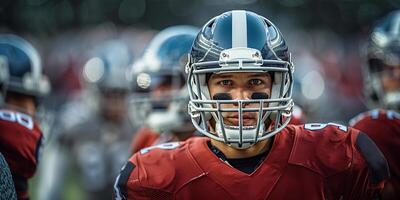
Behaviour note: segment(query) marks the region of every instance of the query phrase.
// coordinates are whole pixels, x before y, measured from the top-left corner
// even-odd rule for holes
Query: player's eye
[[[249,82],[250,85],[256,85],[254,86],[260,85],[264,82],[263,81],[259,79],[251,79]]]
[[[231,86],[232,85],[232,81],[230,80],[222,80],[218,83],[222,86]]]

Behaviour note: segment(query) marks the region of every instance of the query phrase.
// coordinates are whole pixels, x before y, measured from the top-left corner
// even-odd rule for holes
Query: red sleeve
[[[114,187],[114,196],[113,194],[115,200],[125,200],[129,199],[140,200],[163,199],[172,199],[171,193],[154,188],[154,189],[147,187],[143,187],[139,179],[139,173],[140,164],[138,161],[138,154],[135,154],[124,166],[116,180]]]
[[[135,153],[144,148],[152,146],[159,137],[159,134],[158,134],[150,129],[148,128],[141,128],[135,135],[135,136],[132,141],[131,144],[132,153]]]

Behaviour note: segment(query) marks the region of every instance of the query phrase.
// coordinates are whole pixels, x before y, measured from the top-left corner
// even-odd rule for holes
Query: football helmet
[[[43,75],[42,68],[41,59],[36,49],[27,41],[15,35],[9,34],[0,34],[0,80],[4,97],[9,91],[35,97],[36,102],[41,97],[42,97],[50,92],[50,84],[47,77]]]
[[[112,40],[106,41],[94,47],[92,51],[89,52],[89,58],[84,66],[83,71],[83,77],[88,84],[89,82],[89,87],[94,87],[101,92],[114,91],[128,92],[132,89],[131,78],[127,73],[129,72],[129,68],[133,60],[132,53],[127,45],[123,41],[115,39],[117,40]]]
[[[88,112],[96,112],[109,120],[121,122],[124,120],[126,115],[130,113],[128,100],[132,87],[132,80],[129,74],[129,67],[131,66],[133,59],[132,53],[129,47],[121,40],[116,39],[112,40],[108,40],[97,45],[93,49],[88,52],[88,59],[83,68],[82,74],[86,84],[86,90],[84,91],[85,99],[89,109]]]
[[[180,25],[182,26],[173,26],[165,29],[158,33],[152,40],[147,47],[142,56],[132,67],[132,74],[136,87],[134,96],[132,102],[134,106],[138,108],[135,111],[139,118],[144,119],[144,124],[159,133],[166,132],[186,132],[185,129],[194,129],[190,123],[190,119],[187,115],[187,103],[189,99],[186,87],[185,88],[186,79],[184,70],[187,62],[187,56],[198,31],[196,27]]]
[[[369,101],[369,106],[374,107],[378,106],[382,108],[400,110],[400,88],[398,87],[387,92],[383,86],[383,76],[392,77],[389,79],[395,79],[400,80],[398,69],[400,71],[400,10],[391,13],[379,22],[377,24],[373,29],[368,40],[367,57],[368,61],[367,66],[363,68],[364,76],[365,95]]]
[[[271,21],[255,13],[242,10],[235,10],[227,12],[215,17],[206,23],[198,34],[191,49],[189,61],[186,70],[188,74],[187,83],[190,96],[188,111],[194,125],[199,132],[217,141],[221,141],[238,149],[245,149],[260,141],[271,137],[283,129],[289,123],[293,106],[292,95],[293,72],[294,66],[291,61],[287,45],[280,31]],[[272,89],[270,98],[265,95],[253,94],[250,100],[233,100],[229,98],[223,98],[215,99],[211,98],[207,84],[207,77],[213,73],[231,73],[251,72],[270,73],[272,78]],[[222,112],[236,112],[239,117],[239,126],[229,126],[225,124],[222,116]],[[247,112],[257,112],[258,117],[256,126],[243,126],[243,115]],[[243,108],[245,104],[256,104],[258,108]],[[221,108],[225,104],[236,105],[236,108]],[[209,127],[210,121],[213,120],[215,127]]]

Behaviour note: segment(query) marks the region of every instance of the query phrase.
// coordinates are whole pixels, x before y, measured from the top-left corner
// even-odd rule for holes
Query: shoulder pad
[[[156,188],[162,189],[166,191],[171,191],[182,186],[195,177],[203,174],[203,170],[200,169],[188,149],[188,142],[173,142],[171,143],[166,143],[146,148],[135,154],[136,165],[138,169],[137,178],[140,183],[143,187]]]
[[[354,130],[345,126],[334,124],[319,124],[316,123],[312,124],[307,124],[303,126],[295,126],[295,140],[292,152],[289,159],[289,163],[292,164],[300,165],[320,174],[323,176],[329,176],[342,171],[346,170],[351,166],[353,145],[352,144],[351,134],[354,134]]]
[[[366,134],[362,133],[360,133],[357,138],[356,141],[356,145],[360,152],[362,156],[363,156],[372,172],[372,183],[376,184],[388,178],[389,176],[389,169],[387,161],[380,150],[379,149],[376,145]]]

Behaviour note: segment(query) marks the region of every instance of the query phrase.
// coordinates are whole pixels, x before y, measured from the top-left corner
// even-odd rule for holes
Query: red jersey
[[[365,133],[375,142],[382,152],[388,161],[391,177],[387,182],[384,191],[384,196],[391,196],[392,199],[400,199],[400,159],[399,155],[400,151],[400,113],[393,111],[380,110],[376,109],[378,110],[374,110],[362,113],[357,116],[350,121],[350,125],[356,128]]]
[[[132,141],[131,145],[132,151],[132,153],[135,153],[144,148],[159,144],[176,141],[180,141],[177,137],[172,134],[162,134],[154,132],[152,129],[145,127],[140,129],[139,129]],[[191,133],[186,139],[193,136]]]
[[[18,199],[23,199],[28,197],[28,189],[27,180],[33,176],[37,168],[39,151],[42,141],[42,134],[38,126],[29,115],[14,111],[2,109],[0,111],[0,151],[4,156],[10,168],[14,181],[16,192],[17,190]]]
[[[354,129],[334,124],[308,124],[301,126],[289,125],[276,135],[269,153],[256,170],[249,174],[244,173],[232,167],[223,161],[212,152],[208,146],[209,138],[203,137],[193,137],[184,142],[177,142],[162,144],[144,149],[132,156],[122,170],[115,183],[115,199],[189,199],[193,200],[202,199],[250,199],[254,200],[263,199],[305,199],[309,200],[320,199],[367,199],[379,192],[387,175],[386,161],[373,142],[365,135]]]

